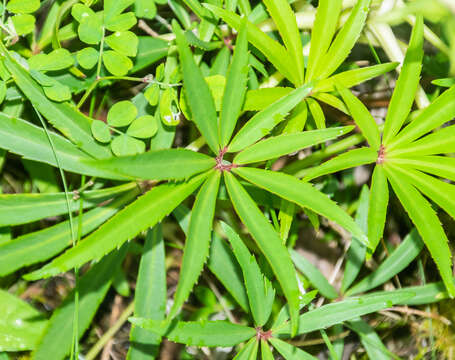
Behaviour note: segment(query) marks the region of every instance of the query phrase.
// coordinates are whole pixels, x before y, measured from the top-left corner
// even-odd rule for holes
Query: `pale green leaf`
[[[360,340],[368,355],[370,359],[381,360],[389,360],[392,358],[398,358],[391,353],[383,343],[381,339],[370,325],[366,322],[360,319],[348,322],[348,327],[355,331],[359,336]]]
[[[254,337],[252,337],[247,343],[237,354],[233,359],[234,360],[256,360],[257,358],[258,347],[259,345],[258,340]]]
[[[105,20],[105,25],[108,30],[115,32],[120,31],[120,32],[129,30],[131,28],[137,23],[137,19],[134,13],[132,12],[126,12],[128,13],[124,13],[117,15],[106,21]]]
[[[423,29],[424,25],[422,16],[418,16],[412,32],[411,37],[402,68],[392,96],[385,121],[383,135],[383,141],[385,146],[389,145],[404,123],[411,110],[420,79],[420,74],[422,66],[423,53],[423,39],[424,41]]]
[[[117,156],[131,156],[145,152],[145,145],[143,141],[134,138],[124,134],[114,138],[114,139],[111,143],[112,152]]]
[[[81,19],[80,23],[78,27],[78,33],[79,39],[83,42],[87,44],[94,45],[99,44],[103,37],[103,24],[102,17],[98,12],[97,14],[93,13],[84,12]]]
[[[274,357],[269,345],[267,341],[262,340],[261,342],[260,340],[261,347],[261,360],[274,360]]]
[[[80,3],[75,3],[71,8],[71,14],[75,20],[79,22],[79,23],[82,22],[83,18],[95,15],[95,12],[89,7],[85,5]]]
[[[325,122],[325,116],[319,103],[310,97],[306,99],[307,104],[316,126],[318,129],[322,129],[326,127]]]
[[[117,31],[111,35],[107,36],[105,39],[106,44],[108,45],[119,54],[127,56],[132,57],[136,56],[138,47],[138,38],[133,32],[129,31]]]
[[[255,90],[251,90],[247,91],[243,111],[258,111],[262,110],[271,104],[277,101],[292,92],[293,88],[287,87],[274,87],[272,88],[260,88]]]
[[[288,95],[276,101],[263,110],[252,117],[237,133],[228,147],[228,152],[237,152],[252,144],[266,135],[279,123],[284,120],[284,118],[298,103],[308,96],[312,89],[312,84],[308,84],[294,90]]]
[[[126,9],[133,4],[135,0],[104,0],[104,18],[105,22],[107,22],[114,17],[120,14]]]
[[[277,338],[272,337],[269,341],[278,352],[287,360],[316,360],[317,358],[302,350],[292,345]]]
[[[82,68],[87,69],[91,69],[97,64],[99,56],[99,52],[95,49],[91,47],[87,47],[82,49],[77,52],[76,57],[78,63]]]
[[[145,115],[138,118],[132,122],[127,131],[127,135],[138,138],[145,139],[153,137],[157,133],[158,129],[157,120],[155,116]]]
[[[43,89],[46,96],[47,97],[51,100],[55,101],[56,102],[63,102],[70,101],[72,97],[71,91],[69,87],[60,83],[61,82],[55,81],[53,85],[48,87],[44,87]]]
[[[349,115],[349,111],[348,110],[344,103],[337,97],[329,93],[319,92],[317,93],[312,94],[312,97],[335,108],[348,115]]]
[[[35,70],[42,71],[56,71],[65,69],[74,65],[74,58],[71,54],[67,49],[60,48],[52,51],[48,54],[38,54],[32,57],[28,60],[30,68]]]
[[[105,143],[109,143],[111,140],[111,135],[110,130],[107,124],[104,122],[100,120],[94,120],[91,125],[91,131],[94,138],[100,142]]]
[[[133,65],[132,61],[126,56],[111,50],[103,52],[103,62],[106,68],[109,72],[115,76],[124,76],[132,69]]]
[[[407,167],[411,167],[443,178],[446,178],[452,181],[455,181],[455,158],[448,157],[444,156],[421,156],[417,157],[394,158],[388,159],[388,163],[392,164],[403,165]]]
[[[254,238],[259,248],[266,258],[282,288],[288,302],[290,309],[293,334],[297,331],[297,320],[299,305],[299,292],[295,271],[289,254],[275,230],[246,191],[235,178],[231,173],[225,172],[225,181],[228,192],[235,209],[237,213]]]
[[[32,13],[39,9],[40,5],[40,1],[38,0],[9,0],[7,6],[6,4],[6,8],[9,12],[16,13]]]
[[[34,16],[29,14],[18,14],[11,17],[10,20],[11,21],[15,31],[17,35],[25,35],[30,33],[34,31],[35,29],[35,24],[36,20]]]
[[[88,261],[95,259],[100,259],[108,253],[134,237],[140,232],[158,223],[197,188],[205,178],[205,173],[185,183],[175,184],[165,184],[155,187],[137,200],[119,212],[110,220],[104,224],[97,230],[79,243],[77,246],[70,249],[47,265],[40,269],[27,275],[27,279],[32,280],[53,276],[57,274],[82,265]]]
[[[154,1],[148,0],[135,0],[134,6],[134,10],[137,17],[142,18],[149,19],[153,19],[155,16],[157,11],[156,6]]]

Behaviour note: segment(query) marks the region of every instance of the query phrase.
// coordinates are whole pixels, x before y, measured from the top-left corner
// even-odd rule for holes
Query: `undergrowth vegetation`
[[[451,0],[263,0],[207,0],[4,0],[0,6],[0,172],[0,360],[17,359],[241,359],[455,359],[453,245],[455,234],[455,8]]]

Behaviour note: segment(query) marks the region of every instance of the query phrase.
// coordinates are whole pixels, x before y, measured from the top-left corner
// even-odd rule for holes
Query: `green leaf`
[[[455,86],[452,87],[444,92],[437,98],[426,108],[389,143],[387,147],[387,151],[391,151],[396,148],[404,146],[421,137],[427,133],[449,121],[455,117],[455,103],[453,100],[455,96]]]
[[[133,5],[135,0],[105,0],[104,3],[104,16],[105,22],[107,22],[112,18],[120,14],[127,8],[132,5]]]
[[[99,56],[99,52],[95,49],[91,47],[87,47],[82,49],[77,52],[76,57],[78,64],[83,68],[88,70],[91,69],[97,64]]]
[[[333,41],[323,59],[318,64],[317,71],[314,77],[318,79],[322,79],[327,77],[333,73],[344,61],[347,57],[360,36],[368,14],[369,8],[370,0],[359,0],[356,4],[346,22]]]
[[[234,172],[250,182],[289,201],[293,202],[302,207],[307,208],[335,222],[347,230],[364,244],[368,245],[368,239],[358,225],[354,222],[352,218],[324,194],[314,188],[311,184],[301,181],[294,177],[283,173],[253,168],[244,167],[233,169]]]
[[[63,85],[57,81],[55,81],[53,85],[48,87],[44,87],[43,89],[46,96],[47,97],[51,100],[58,102],[63,102],[71,100],[72,96],[70,88],[67,86]]]
[[[89,14],[86,16],[82,16],[80,23],[78,27],[78,33],[79,39],[83,42],[87,44],[94,45],[98,44],[102,40],[104,32],[103,29],[103,22],[102,17],[100,13],[95,13],[91,14],[86,12],[83,14]]]
[[[21,35],[25,35],[30,33],[34,31],[35,29],[35,24],[36,20],[34,16],[29,14],[17,14],[19,15],[15,15],[10,18],[15,30],[16,34],[20,36]]]
[[[157,10],[156,11],[156,6],[154,1],[146,0],[135,0],[134,9],[136,16],[140,18],[151,19],[155,17]]]
[[[103,53],[103,62],[106,68],[109,72],[115,76],[124,76],[132,69],[133,65],[132,61],[126,56],[110,50]]]
[[[363,103],[356,97],[347,89],[341,86],[337,86],[338,91],[342,97],[351,115],[362,133],[372,149],[378,151],[381,145],[381,138],[378,127],[375,120]]]
[[[51,193],[49,194],[0,194],[0,226],[11,225],[17,225],[35,221],[49,217],[66,214],[68,210],[67,206],[65,193]],[[84,200],[83,208],[88,208],[96,206],[96,205],[128,191],[135,187],[135,184],[130,183],[125,185],[99,190],[85,191],[80,195]],[[79,202],[70,202],[71,211],[75,211],[79,210]]]
[[[134,138],[124,134],[114,138],[114,139],[111,143],[112,152],[117,156],[131,156],[145,152],[145,145],[143,141]]]
[[[45,95],[41,88],[30,76],[24,68],[20,65],[11,56],[4,46],[0,44],[0,52],[4,55],[3,61],[8,70],[14,78],[15,83],[34,106],[52,125],[83,150],[96,158],[102,158],[111,156],[109,149],[97,143],[91,135],[90,125],[92,120],[81,113],[72,105],[65,103],[60,104],[50,101]]]
[[[319,1],[315,19],[311,35],[310,53],[309,53],[307,69],[306,80],[309,81],[313,79],[315,74],[318,72],[320,65],[323,61],[337,28],[337,26],[341,9],[342,0],[322,0]]]
[[[272,351],[269,346],[267,341],[263,340],[260,341],[261,353],[261,360],[274,360],[273,352]]]
[[[105,21],[105,25],[108,30],[113,32],[120,31],[120,32],[129,30],[130,29],[137,23],[137,19],[134,14],[133,12],[126,12],[128,13],[123,13],[115,16],[107,21]]]
[[[395,165],[395,164],[414,168],[428,173],[455,181],[455,159],[450,157],[442,156],[421,156],[417,157],[393,158],[387,159],[388,163]]]
[[[129,31],[118,31],[105,38],[106,43],[114,50],[119,54],[127,56],[132,57],[136,56],[137,52],[138,44],[138,38],[133,32]]]
[[[209,146],[213,152],[217,154],[219,150],[218,133],[218,121],[213,98],[212,97],[209,88],[202,75],[201,71],[195,62],[188,46],[188,43],[179,25],[174,20],[173,25],[173,30],[175,34],[182,68],[186,96],[193,116],[193,120]]]
[[[322,93],[316,93],[312,94],[312,97],[333,107],[337,109],[346,114],[349,114],[348,110],[344,103],[337,97],[329,93],[324,93],[320,92]]]
[[[103,143],[109,143],[111,140],[111,135],[109,127],[106,123],[100,120],[94,120],[91,125],[91,131],[94,138],[99,141]]]
[[[0,290],[0,305],[2,309],[2,316],[0,319],[0,351],[14,352],[34,349],[39,339],[47,326],[47,321],[41,313],[25,302],[4,290]]]
[[[389,200],[389,193],[387,179],[382,165],[376,165],[372,176],[370,197],[368,215],[368,237],[371,245],[370,256],[374,251],[379,243],[380,240],[383,236],[387,212],[387,208]]]
[[[287,0],[264,0],[267,9],[276,25],[285,45],[289,55],[294,62],[293,72],[294,70],[296,73],[296,86],[301,86],[304,82],[304,61],[302,43],[299,30],[297,26],[296,17]]]
[[[455,287],[452,281],[452,268],[451,253],[447,243],[448,241],[440,222],[429,202],[417,191],[415,187],[402,177],[397,175],[394,165],[388,164],[384,168],[386,175],[396,194],[412,221],[415,225],[437,266],[446,287],[451,297],[455,296]]]
[[[149,151],[135,156],[119,157],[114,157],[100,161],[88,161],[91,165],[100,169],[111,169],[111,171],[118,172],[126,176],[140,179],[159,180],[182,179],[188,178],[193,175],[204,171],[214,167],[216,163],[214,159],[204,154],[184,149],[165,149],[167,150]]]
[[[255,90],[251,90],[247,91],[243,111],[258,111],[262,110],[272,103],[273,103],[292,92],[293,88],[287,87],[274,87],[272,88],[260,88]]]
[[[454,85],[455,85],[455,78],[440,78],[442,79],[437,79],[432,81],[432,84],[443,87],[450,87]]]
[[[38,0],[10,0],[7,5],[6,8],[9,12],[16,13],[32,13],[39,9],[40,5],[40,1]]]
[[[295,76],[295,68],[294,61],[284,47],[276,41],[272,39],[255,25],[248,21],[247,24],[247,29],[248,41],[252,43],[258,50],[262,52],[281,74],[297,85],[298,82]],[[239,31],[242,23],[242,18],[234,13],[210,4],[203,4],[207,8],[217,16],[222,18],[229,26]]]
[[[169,46],[167,41],[158,38],[154,38],[149,36],[139,36],[138,53],[135,59],[134,65],[130,72],[135,73],[145,68],[161,59],[167,55]]]
[[[35,232],[31,232],[25,235],[20,236],[11,241],[0,246],[0,276],[5,276],[23,267],[47,260],[60,252],[68,246],[71,245],[72,239],[69,221],[68,220]],[[137,188],[133,190],[113,201],[104,207],[98,207],[83,214],[82,219],[82,226],[81,237],[96,229],[116,213],[123,206],[137,196],[139,191]]]
[[[321,107],[318,102],[313,99],[309,97],[309,98],[306,99],[307,104],[316,126],[318,129],[322,129],[326,127],[325,122],[325,116],[323,111]]]
[[[312,168],[307,171],[303,179],[306,181],[309,181],[320,176],[337,172],[341,170],[347,169],[358,166],[372,163],[376,162],[378,156],[377,152],[372,149],[368,147],[356,148],[358,149],[351,150],[329,160],[318,166]]]
[[[207,174],[202,174],[185,183],[175,184],[165,184],[157,186],[119,212],[110,220],[104,224],[97,230],[82,241],[77,246],[70,249],[60,256],[42,268],[25,276],[27,279],[32,280],[49,277],[59,273],[64,272],[77,266],[78,267],[90,260],[99,259],[114,249],[119,247],[125,242],[133,238],[140,232],[158,223],[197,188],[205,178]]]
[[[336,74],[326,79],[323,79],[317,82],[314,91],[315,93],[320,92],[331,92],[335,90],[335,84],[339,84],[348,89],[354,86],[376,77],[384,74],[396,68],[400,64],[397,62],[390,62],[388,63],[380,64],[346,71]]]
[[[289,134],[285,134],[268,138],[250,146],[238,154],[234,158],[233,163],[238,164],[247,164],[277,158],[300,150],[304,148],[316,145],[334,139],[351,131],[355,127],[351,126],[347,126],[345,127],[337,127],[326,129],[309,131]]]
[[[400,292],[389,292],[381,294],[377,293],[357,298],[350,298],[337,302],[322,306],[313,310],[308,311],[299,317],[299,329],[298,334],[308,333],[316,330],[325,329],[331,326],[368,314],[373,313],[391,307],[395,304],[398,304],[413,298],[416,294],[407,290]],[[274,335],[285,334],[289,335],[289,325],[273,332]]]
[[[302,255],[295,251],[291,249],[291,257],[297,269],[301,271],[309,281],[319,292],[323,296],[327,298],[332,300],[337,298],[338,294],[334,287],[330,284],[322,273]]]
[[[41,128],[36,126],[21,119],[11,117],[0,113],[0,136],[2,140],[0,143],[0,148],[6,149],[11,152],[20,155],[26,159],[45,163],[57,167],[56,160],[45,131]],[[83,160],[91,159],[88,155],[79,149],[69,141],[56,133],[48,132],[53,142],[60,165],[64,170],[76,173],[99,177],[122,180],[127,180],[127,178],[108,170],[102,170],[90,165],[84,164]]]
[[[214,234],[210,248],[210,254],[208,260],[207,265],[210,270],[218,279],[246,313],[249,311],[248,298],[244,286],[242,273],[238,263],[232,251],[226,242],[219,237],[215,232]]]
[[[237,40],[232,62],[229,67],[227,75],[227,79],[222,102],[220,120],[220,143],[223,148],[227,146],[234,130],[244,102],[248,77],[248,48],[246,24],[246,18],[242,23]]]
[[[157,120],[155,116],[145,115],[138,118],[132,122],[127,131],[127,135],[139,138],[145,139],[153,137],[157,133],[158,129]]]
[[[177,98],[177,94],[175,90],[171,88],[166,88],[161,94],[159,101],[159,107],[160,115],[162,122],[165,126],[175,126],[179,124],[179,120],[180,110],[178,104]],[[182,107],[182,111],[184,111],[183,106]]]
[[[422,249],[424,245],[416,229],[413,229],[405,238],[398,248],[394,250],[390,256],[386,258],[374,272],[364,278],[358,283],[346,292],[346,296],[351,296],[363,292],[365,292],[378,286],[386,282],[404,269],[415,259]]]
[[[134,299],[134,316],[151,318],[157,320],[163,320],[165,315],[165,310],[167,297],[166,288],[165,251],[161,225],[157,225],[147,232],[143,253],[140,261]],[[127,360],[144,360],[156,358],[159,354],[160,337],[153,333],[139,327],[133,326],[130,335],[130,345],[127,356]]]
[[[383,135],[383,141],[385,146],[389,145],[404,123],[410,112],[420,80],[420,74],[422,66],[423,53],[423,44],[424,38],[423,31],[424,25],[422,16],[418,16],[412,32],[411,37],[402,68],[393,93],[390,103],[385,121]]]
[[[261,251],[265,256],[281,286],[289,305],[293,333],[297,332],[297,326],[296,322],[298,314],[299,304],[299,291],[294,268],[288,252],[275,230],[262,213],[246,191],[235,178],[232,174],[225,172],[225,181],[228,192],[235,209],[240,218],[252,235]]]
[[[56,71],[65,69],[70,67],[74,65],[74,59],[70,52],[66,49],[61,48],[53,51],[48,54],[39,54],[32,57],[28,61],[30,68],[35,70],[42,71]]]
[[[127,247],[123,247],[120,251],[115,252],[96,264],[79,279],[78,286],[78,331],[77,338],[80,339],[92,322],[98,308],[109,290],[115,270],[120,266],[126,254]],[[75,293],[74,289],[53,313],[45,332],[33,354],[33,360],[48,360],[51,353],[53,360],[64,360],[71,350],[74,327],[73,326],[75,306]]]
[[[168,320],[172,320],[177,314],[182,306],[189,296],[192,289],[197,281],[209,254],[209,250],[216,200],[221,176],[219,172],[214,170],[198,192],[192,211],[188,234],[183,252],[183,257],[179,279],[174,297],[174,301],[168,315]]]
[[[252,144],[266,135],[279,123],[284,120],[284,117],[302,100],[309,95],[313,87],[313,84],[308,84],[294,90],[288,95],[276,101],[250,119],[239,131],[234,137],[228,148],[228,152],[237,152]]]
[[[200,347],[205,346],[211,347],[215,346],[226,347],[234,346],[251,338],[256,335],[256,330],[252,328],[223,321],[178,322],[176,321],[171,323],[170,326],[165,322],[141,318],[130,318],[129,321],[138,326],[163,336],[174,342],[181,343],[191,346],[192,345]]]
[[[271,338],[269,341],[278,352],[287,360],[316,360],[317,358],[298,348],[292,345],[277,338]]]
[[[120,101],[113,105],[109,110],[107,117],[107,121],[109,125],[116,127],[123,127],[129,125],[137,117],[138,111],[135,105],[131,101],[126,100]]]
[[[344,293],[356,278],[364,262],[366,254],[366,247],[358,241],[353,241],[352,240],[346,255],[346,262],[340,291]],[[368,230],[368,220],[369,198],[369,192],[368,188],[365,184],[360,192],[359,203],[356,214],[355,219],[356,222],[366,234]]]
[[[247,343],[237,354],[234,358],[234,360],[256,360],[257,358],[258,346],[259,345],[258,340],[254,337],[247,342]]]
[[[249,300],[250,307],[255,326],[261,327],[266,323],[270,316],[275,295],[275,291],[272,286],[269,280],[263,275],[255,258],[251,253],[235,231],[225,223],[223,221],[221,225],[231,244],[235,256],[242,270],[245,286]]]
[[[71,14],[76,21],[80,23],[86,17],[92,16],[96,13],[89,7],[80,3],[75,3],[71,8]]]

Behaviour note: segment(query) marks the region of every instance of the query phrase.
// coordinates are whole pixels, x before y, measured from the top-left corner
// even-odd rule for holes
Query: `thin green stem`
[[[99,51],[99,55],[97,67],[96,79],[98,80],[100,77],[101,68],[102,60],[104,49],[105,31],[104,25],[102,28],[102,36]]]

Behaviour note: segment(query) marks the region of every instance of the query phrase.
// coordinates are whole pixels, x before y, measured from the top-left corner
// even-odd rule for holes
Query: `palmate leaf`
[[[455,117],[455,103],[453,100],[455,97],[455,86],[453,86],[443,93],[437,98],[426,108],[408,125],[391,140],[387,147],[387,151],[391,151],[399,147],[403,147],[434,129],[449,121]]]
[[[222,102],[219,128],[220,132],[220,142],[222,149],[226,146],[230,140],[243,105],[247,86],[248,74],[248,48],[246,24],[246,18],[242,24],[237,38],[236,45],[231,63],[228,70]]]
[[[365,292],[378,286],[386,282],[404,269],[415,259],[422,249],[424,245],[417,231],[414,228],[405,238],[398,248],[394,250],[390,256],[386,258],[374,272],[364,278],[358,283],[346,292],[346,296],[351,296],[363,292]]]
[[[423,52],[423,29],[424,25],[422,16],[418,16],[414,27],[413,28],[408,49],[406,53],[403,65],[392,96],[385,121],[383,135],[383,141],[386,147],[398,132],[402,126],[409,114],[412,106],[419,83],[422,64]]]
[[[310,94],[313,87],[314,86],[310,83],[294,90],[286,96],[273,103],[260,112],[253,116],[237,133],[228,147],[228,152],[237,152],[252,144],[266,135],[279,123],[284,120],[284,118],[297,104]]]
[[[172,320],[176,316],[184,302],[186,301],[202,270],[205,262],[209,254],[209,248],[211,237],[211,233],[217,195],[221,176],[219,171],[214,170],[200,189],[196,198],[191,215],[188,234],[183,252],[183,256],[181,269],[173,304],[168,315],[168,320]]]
[[[78,311],[78,331],[77,338],[80,339],[90,325],[95,314],[98,308],[109,290],[113,276],[115,273],[114,269],[119,268],[127,252],[127,246],[123,246],[120,251],[109,255],[97,264],[93,265],[91,269],[81,277],[78,283],[79,308]],[[63,360],[70,352],[72,344],[73,326],[75,306],[75,291],[72,291],[58,308],[53,312],[45,332],[32,356],[32,360],[45,360],[49,359],[49,354],[52,354],[52,359],[59,360]]]
[[[301,132],[297,133],[279,135],[274,137],[270,137],[264,140],[258,142],[250,146],[236,155],[233,161],[234,164],[247,164],[272,159],[298,151],[304,148],[319,144],[343,135],[351,131],[355,127],[351,126],[347,126],[345,127],[336,127],[325,129]]]
[[[443,281],[451,297],[455,296],[455,287],[452,281],[452,268],[451,253],[448,244],[448,240],[437,216],[429,203],[416,189],[413,185],[399,175],[396,171],[394,165],[388,164],[384,168],[387,178],[391,184],[395,193],[419,232],[432,257],[436,264],[441,275]]]
[[[174,180],[185,179],[214,167],[215,165],[215,159],[204,154],[184,149],[163,149],[165,150],[149,151],[141,154],[130,156],[113,157],[105,160],[98,160],[86,161],[90,166],[104,170],[109,170],[127,177],[138,179],[163,180]]]
[[[74,106],[67,103],[57,103],[52,101],[47,98],[42,89],[29,74],[10,54],[3,44],[0,42],[0,51],[3,56],[2,61],[14,79],[15,83],[38,111],[56,128],[74,143],[87,153],[96,158],[105,158],[111,156],[110,150],[106,147],[98,143],[91,135],[90,125],[92,120],[80,113]]]
[[[12,153],[17,154],[27,159],[42,162],[57,167],[57,162],[44,129],[30,123],[24,120],[12,117],[4,113],[0,113],[0,137],[3,139],[0,143],[0,148],[5,149]],[[49,131],[60,165],[63,170],[86,175],[112,179],[121,180],[128,180],[128,179],[109,170],[101,170],[81,162],[85,159],[90,159],[92,158],[68,140],[58,134]]]
[[[305,172],[305,176],[303,178],[304,181],[309,181],[320,176],[333,173],[342,170],[362,165],[364,165],[376,162],[378,153],[369,147],[356,148],[358,149],[351,150],[336,157],[327,161],[320,165],[312,168]]]
[[[385,173],[382,165],[378,164],[374,169],[372,178],[368,214],[368,238],[371,245],[371,250],[367,255],[367,259],[373,253],[383,235],[389,199],[388,185]]]
[[[319,67],[329,47],[335,33],[339,19],[339,15],[341,10],[342,0],[321,0],[319,2],[311,35],[311,44],[307,68],[306,80],[308,81],[312,80],[319,69]]]
[[[82,265],[88,261],[101,258],[108,253],[134,237],[140,232],[148,228],[153,226],[160,221],[167,215],[181,202],[198,188],[207,175],[201,174],[187,182],[181,183],[176,185],[172,184],[164,184],[154,188],[118,213],[110,220],[76,246],[68,250],[63,254],[42,268],[24,276],[29,280],[34,280],[49,277],[68,270]]]
[[[269,341],[278,352],[287,360],[316,360],[317,358],[298,348],[292,345],[277,338],[271,338]]]
[[[287,0],[264,0],[267,9],[276,25],[286,47],[290,57],[294,60],[295,64],[294,70],[296,73],[296,86],[301,86],[304,82],[304,61],[302,43],[294,12],[289,4]]]
[[[165,315],[166,302],[167,298],[166,287],[165,254],[165,249],[161,225],[156,225],[153,229],[148,230],[139,267],[134,298],[134,316],[150,318],[157,320],[163,320]],[[159,350],[160,336],[139,327],[133,326],[130,333],[130,345],[127,356],[127,360],[149,360],[155,358],[159,355]]]
[[[413,168],[444,178],[455,181],[455,158],[448,157],[444,156],[420,156],[418,157],[408,157],[400,158],[394,157],[387,160],[390,164],[395,164]]]
[[[270,316],[275,295],[275,291],[270,282],[262,273],[258,264],[254,256],[249,251],[241,239],[233,229],[223,222],[222,227],[230,242],[235,256],[242,270],[246,290],[248,295],[251,312],[256,326],[262,327],[266,323]]]
[[[299,290],[295,271],[289,254],[275,230],[246,191],[230,172],[225,172],[225,181],[228,192],[235,209],[240,218],[252,235],[262,253],[263,253],[271,267],[281,287],[288,302],[291,316],[292,329],[292,333],[297,332],[297,321],[299,306]]]
[[[184,83],[186,92],[185,93],[193,116],[193,120],[209,146],[213,152],[217,154],[219,150],[218,131],[218,122],[214,102],[208,86],[203,77],[201,71],[194,61],[193,56],[189,48],[185,35],[175,20],[172,25],[175,34],[181,62]]]
[[[414,297],[415,293],[408,291],[391,292],[366,296],[359,298],[349,298],[339,302],[328,304],[307,312],[299,317],[299,329],[298,334],[302,334],[326,328],[342,322],[354,319],[361,316],[388,308],[396,304],[401,303]],[[273,332],[274,335],[290,335],[290,327],[287,325]]]
[[[205,346],[211,347],[215,346],[226,347],[234,346],[251,338],[256,335],[256,330],[252,328],[241,325],[230,323],[226,321],[213,321],[185,322],[173,321],[170,325],[165,321],[159,321],[150,319],[138,318],[130,318],[129,321],[134,324],[162,336],[166,336],[171,341],[200,347]]]
[[[297,85],[298,82],[295,76],[295,69],[294,62],[284,47],[264,33],[255,25],[248,21],[247,26],[248,39],[258,50],[262,52],[281,74]],[[216,15],[223,19],[229,26],[239,31],[241,26],[242,18],[236,14],[210,4],[205,4],[203,5]]]
[[[39,220],[44,218],[66,214],[68,210],[65,193],[50,193],[46,194],[38,193],[28,194],[0,194],[0,226],[23,224]],[[116,196],[129,191],[138,186],[134,183],[129,183],[120,186],[98,190],[85,191],[80,195],[83,199],[83,209],[91,208],[102,202],[111,199]],[[71,211],[79,210],[80,205],[78,201],[70,201]]]
[[[4,244],[0,245],[0,277],[11,273],[23,267],[47,260],[54,256],[67,247],[72,244],[72,237],[69,219],[56,225],[20,236],[11,241]],[[83,214],[81,220],[82,224],[81,237],[96,229],[100,226],[139,194],[139,189],[133,189],[133,190],[108,204],[102,207],[98,207]]]
[[[367,17],[369,9],[370,0],[359,0],[354,7],[348,19],[333,41],[324,58],[320,62],[314,77],[315,79],[325,78],[332,74],[343,62],[347,57],[355,44],[361,33]]]
[[[335,222],[347,230],[360,241],[368,246],[368,240],[366,236],[360,228],[348,214],[339,207],[323,193],[315,189],[311,184],[301,181],[294,177],[283,173],[253,168],[242,167],[234,169],[233,171],[248,181],[289,201],[293,202],[302,207],[307,208]]]

